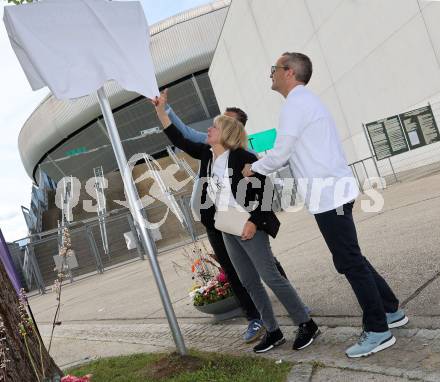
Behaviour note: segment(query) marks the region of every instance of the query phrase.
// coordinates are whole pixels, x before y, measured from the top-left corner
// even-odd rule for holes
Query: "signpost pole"
[[[141,239],[147,251],[152,269],[162,302],[173,337],[175,343],[178,350],[181,355],[187,355],[187,350],[170,299],[165,283],[156,255],[155,247],[151,240],[144,223],[144,219],[142,213],[142,206],[137,194],[137,191],[134,184],[131,173],[114,119],[109,101],[106,95],[103,86],[97,90],[99,103],[101,108],[109,136],[123,181],[131,211],[139,229]]]
[[[372,145],[369,138],[365,124],[362,124],[363,128],[363,131],[368,144],[369,149],[379,178],[381,183],[382,189],[386,187],[386,184],[384,184],[382,177],[377,164],[376,157],[376,156],[372,147]]]

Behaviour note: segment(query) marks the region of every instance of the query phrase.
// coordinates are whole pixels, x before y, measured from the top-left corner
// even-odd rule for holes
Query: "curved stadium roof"
[[[209,68],[223,24],[225,20],[230,0],[220,0],[182,13],[150,26],[151,42],[151,50],[158,83],[160,87]],[[49,94],[41,103],[26,121],[19,134],[18,143],[21,158],[26,171],[30,177],[35,179],[35,172],[38,166],[51,150],[78,131],[98,118],[102,115],[96,95],[92,95],[69,101],[62,101]],[[120,107],[139,97],[139,94],[126,91],[114,82],[109,82],[104,86],[113,109]]]

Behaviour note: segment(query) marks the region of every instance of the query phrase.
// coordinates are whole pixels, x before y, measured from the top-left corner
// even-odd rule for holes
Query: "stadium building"
[[[440,27],[437,21],[440,17],[440,2],[409,0],[369,1],[340,0],[328,1],[277,0],[267,1],[224,0],[215,2],[183,13],[151,26],[151,47],[159,87],[169,87],[169,103],[184,122],[201,131],[205,131],[214,117],[227,106],[236,106],[245,110],[250,118],[246,126],[252,147],[259,152],[270,149],[274,141],[282,97],[271,90],[270,68],[284,51],[298,51],[310,55],[315,69],[309,87],[320,96],[334,117],[347,159],[362,190],[373,186],[368,177],[383,177],[387,183],[438,171],[440,159]],[[40,187],[34,187],[31,209],[24,212],[31,232],[36,234],[22,256],[33,261],[41,271],[42,284],[48,284],[56,276],[51,274],[58,243],[57,226],[61,213],[54,205],[54,183],[72,175],[83,182],[95,175],[94,169],[101,168],[108,182],[105,192],[107,201],[105,214],[108,243],[103,240],[101,219],[97,214],[84,212],[80,202],[91,198],[82,185],[78,206],[73,209],[73,234],[78,263],[73,272],[75,276],[110,266],[131,258],[143,257],[140,249],[127,249],[123,235],[133,229],[129,214],[116,200],[124,200],[122,184],[112,149],[108,140],[96,96],[85,97],[74,101],[60,101],[49,95],[26,121],[19,137],[19,149],[27,173]],[[171,143],[157,128],[159,124],[153,108],[145,98],[123,90],[114,82],[106,86],[127,157],[143,152],[153,155],[164,168],[173,162],[165,147]],[[172,213],[154,235],[159,251],[187,242],[191,236]],[[187,207],[192,185],[190,181],[176,196],[184,211]],[[155,222],[163,216],[163,207],[157,203],[146,209],[147,215]],[[137,185],[141,196],[147,193],[151,180]],[[204,231],[200,224],[192,221],[195,236]],[[145,170],[145,164],[139,164],[134,171],[135,178]],[[179,154],[195,171],[198,163]],[[175,177],[183,181],[189,175],[181,170]]]
[[[62,101],[49,94],[28,118],[19,134],[19,149],[24,167],[34,183],[31,209],[22,209],[32,237],[29,244],[20,251],[14,250],[24,266],[29,289],[37,288],[41,290],[52,282],[56,275],[53,269],[60,239],[58,227],[64,219],[58,207],[65,196],[65,180],[73,179],[68,192],[74,203],[71,222],[72,242],[77,257],[71,267],[73,277],[97,270],[101,272],[107,267],[129,259],[143,257],[142,250],[128,243],[137,239],[129,236],[134,227],[127,209],[123,205],[126,199],[116,161],[106,130],[96,94],[71,101]],[[213,119],[220,111],[209,79],[208,72],[229,7],[229,0],[220,0],[174,16],[151,26],[151,50],[159,88],[168,88],[169,103],[177,114],[186,124],[200,131],[206,131]],[[163,169],[173,163],[165,147],[171,144],[161,129],[154,108],[144,96],[122,89],[116,82],[109,82],[105,86],[127,158],[139,153],[147,153],[154,157]],[[164,225],[152,232],[160,252],[190,240],[191,236],[203,233],[203,228],[200,223],[194,221],[188,211],[188,201],[192,186],[187,172],[180,169],[174,176],[187,185],[176,193],[175,197],[185,217],[191,221],[191,233],[170,211]],[[96,175],[103,175],[109,185],[102,184],[106,200],[105,208],[101,213],[84,211],[84,202],[90,200],[92,205],[99,204],[99,196],[87,191],[85,185],[90,178],[93,184]],[[164,218],[166,209],[163,203],[157,201],[144,209],[150,222],[157,222]],[[145,195],[153,183],[153,179],[147,179],[137,184],[140,197]],[[181,152],[178,159],[184,158],[193,171],[197,171],[199,165]],[[145,163],[135,167],[133,175],[136,179],[148,168]],[[78,193],[77,179],[81,185]],[[58,195],[54,184],[58,185]]]

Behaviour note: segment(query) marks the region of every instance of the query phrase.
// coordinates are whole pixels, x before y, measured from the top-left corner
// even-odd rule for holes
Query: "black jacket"
[[[246,150],[240,148],[235,150],[230,151],[228,162],[232,194],[238,203],[249,211],[250,215],[249,221],[253,222],[259,230],[263,230],[274,238],[277,234],[280,226],[280,222],[274,213],[271,208],[272,204],[273,188],[271,182],[267,182],[267,187],[265,188],[266,177],[260,174],[256,174],[251,178],[251,182],[241,181],[243,179],[242,170],[245,164],[254,162],[258,159],[255,155]],[[202,143],[196,143],[186,139],[178,129],[172,124],[163,130],[173,144],[194,158],[201,160],[199,175],[200,179],[204,180],[207,179],[209,170],[213,156],[210,145]],[[215,207],[210,200],[207,194],[208,183],[205,181],[202,188],[201,201],[201,205],[210,205],[210,208],[204,208],[200,209],[201,221],[207,228],[214,228],[214,222]],[[237,198],[238,186],[244,189],[238,193],[241,197]],[[257,205],[250,211],[250,206]]]

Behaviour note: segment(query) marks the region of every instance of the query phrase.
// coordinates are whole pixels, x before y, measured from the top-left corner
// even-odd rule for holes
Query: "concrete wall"
[[[331,111],[336,121],[348,161],[353,162],[371,155],[361,124],[407,111],[430,102],[440,125],[440,23],[440,2],[408,0],[233,0],[210,68],[209,75],[221,110],[228,106],[240,106],[250,115],[248,131],[253,133],[275,127],[278,123],[278,115],[283,99],[279,94],[270,90],[271,82],[269,75],[270,68],[283,51],[300,51],[310,56],[314,65],[314,73],[309,86],[320,96]],[[391,158],[397,172],[440,160],[440,142]],[[388,160],[378,164],[385,172],[389,172]]]

